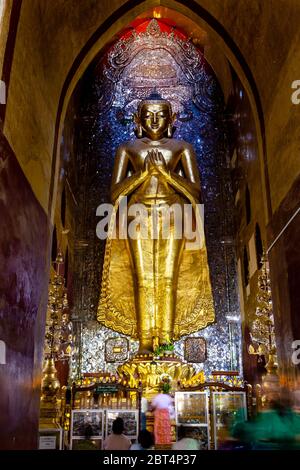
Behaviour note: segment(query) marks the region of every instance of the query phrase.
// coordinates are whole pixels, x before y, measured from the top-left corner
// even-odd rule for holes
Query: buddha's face
[[[142,105],[140,112],[140,123],[143,130],[146,136],[153,140],[157,140],[161,139],[167,130],[172,120],[170,113],[170,109],[167,103],[161,102],[163,103],[146,103]]]

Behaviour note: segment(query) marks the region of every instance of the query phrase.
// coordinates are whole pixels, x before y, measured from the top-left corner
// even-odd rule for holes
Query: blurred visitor
[[[154,430],[155,444],[164,445],[171,445],[171,430],[170,409],[173,409],[173,399],[169,394],[165,393],[158,393],[154,398],[151,403],[154,411]]]
[[[299,413],[300,413],[300,378],[299,376],[296,380],[296,384],[295,388],[293,392],[294,401],[294,405],[293,410]]]
[[[288,390],[281,390],[280,399],[271,401],[268,408],[259,413],[254,420],[243,423],[237,423],[232,430],[232,436],[250,445],[252,449],[263,450],[283,450],[300,449],[300,417],[293,409]]]
[[[143,430],[147,429],[146,428],[147,415],[146,414],[148,410],[148,400],[144,397],[142,397],[141,400],[141,429]]]
[[[248,448],[248,445],[242,441],[241,441],[232,435],[232,429],[238,426],[239,423],[244,423],[245,419],[244,408],[233,413],[228,412],[223,415],[222,423],[222,427],[218,427],[217,440],[217,450],[243,450]]]
[[[103,449],[106,450],[127,450],[131,447],[131,443],[130,439],[123,434],[124,428],[124,422],[122,418],[118,417],[113,421],[112,430],[112,434],[109,435],[105,440],[103,445]]]
[[[154,438],[152,433],[145,429],[140,431],[138,438],[138,442],[133,444],[130,448],[130,450],[153,450],[154,448]]]
[[[180,426],[178,430],[178,441],[172,445],[172,450],[200,450],[200,442],[196,439],[193,436],[193,429],[187,427],[181,426]]]
[[[91,439],[92,435],[94,434],[92,426],[89,424],[85,426],[84,433],[84,439],[75,441],[77,442],[73,446],[73,450],[99,450],[99,448],[95,441]]]

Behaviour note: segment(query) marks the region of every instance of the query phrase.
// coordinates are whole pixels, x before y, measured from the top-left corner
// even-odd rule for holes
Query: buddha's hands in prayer
[[[151,172],[156,172],[161,169],[166,170],[167,166],[164,158],[162,153],[155,149],[154,150],[148,151],[147,156],[146,155],[144,166],[145,164],[145,170]]]

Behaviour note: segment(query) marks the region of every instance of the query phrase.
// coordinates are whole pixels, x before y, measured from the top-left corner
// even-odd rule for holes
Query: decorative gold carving
[[[56,271],[51,272],[50,282],[48,296],[48,309],[46,323],[45,346],[44,354],[45,358],[41,387],[40,416],[40,424],[42,425],[57,422],[60,408],[61,401],[59,395],[60,387],[60,383],[57,376],[55,361],[62,360],[70,357],[71,351],[72,334],[71,323],[69,320],[69,310],[64,278],[61,274],[61,264],[64,262],[62,253],[59,250],[55,262]]]
[[[194,387],[201,384],[205,382],[205,377],[203,369],[201,372],[200,370],[197,374],[190,376],[192,377],[183,378],[181,382],[182,387],[185,388]]]
[[[42,394],[41,398],[42,402],[47,402],[56,403],[57,395],[60,389],[60,383],[57,377],[57,372],[53,358],[50,358],[45,361],[45,366],[43,370],[42,387],[41,385]]]
[[[265,253],[262,258],[262,268],[258,278],[258,283],[257,306],[254,319],[250,328],[252,341],[256,346],[256,350],[253,345],[249,345],[249,354],[263,355],[267,357],[267,363],[265,367],[267,373],[263,376],[262,383],[262,403],[266,404],[279,396],[280,383],[279,382],[277,358],[274,321],[272,299],[271,283],[269,273],[269,265],[267,256]]]
[[[45,360],[45,366],[43,370],[43,375],[41,388],[40,415],[40,424],[53,424],[58,423],[59,414],[60,408],[60,403],[58,397],[60,389],[60,383],[57,377],[57,372],[53,357]]]
[[[118,374],[128,382],[130,387],[136,388],[140,385],[142,385],[144,396],[151,397],[163,389],[163,385],[166,381],[168,379],[171,391],[176,391],[179,387],[184,388],[188,388],[206,382],[203,370],[196,374],[194,368],[188,364],[182,362],[180,359],[173,355],[172,357],[161,358],[153,360],[149,357],[136,357],[133,360],[122,365],[118,369]]]

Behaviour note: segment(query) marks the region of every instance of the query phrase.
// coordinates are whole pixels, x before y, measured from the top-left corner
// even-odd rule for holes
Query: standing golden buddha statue
[[[170,102],[158,97],[141,101],[135,119],[137,126],[137,139],[121,144],[115,156],[111,193],[114,210],[110,223],[106,245],[100,298],[97,317],[99,322],[119,332],[140,340],[139,353],[151,352],[155,343],[163,344],[205,327],[215,319],[203,227],[195,222],[199,221],[200,181],[195,155],[192,146],[185,141],[172,138],[173,124],[175,119]],[[184,208],[190,206],[190,222],[200,233],[202,243],[194,245],[188,241],[182,228],[187,219]],[[128,218],[120,217],[121,207],[125,198],[128,205]],[[138,224],[133,218],[137,210],[140,216]],[[173,208],[169,213],[169,218],[164,217],[168,208]],[[176,217],[178,213],[185,214],[179,221]],[[194,232],[194,236],[199,240],[199,233]],[[116,227],[120,228],[116,237]],[[142,229],[145,223],[146,231]]]

